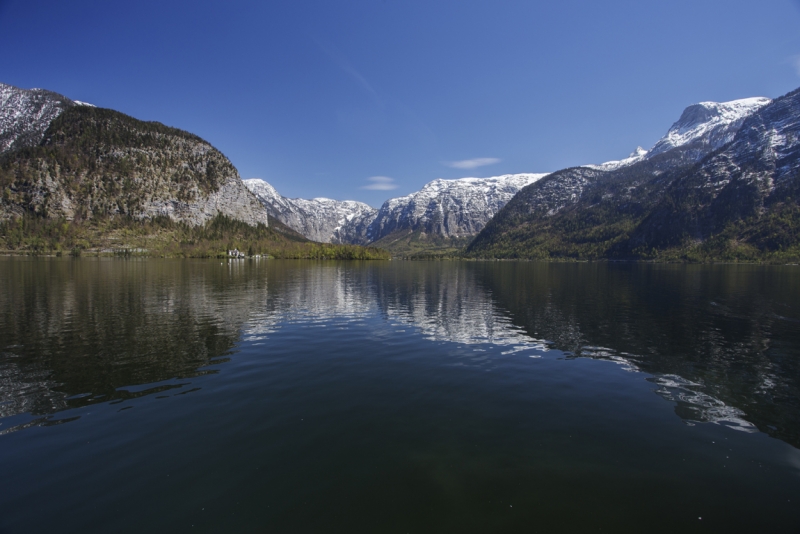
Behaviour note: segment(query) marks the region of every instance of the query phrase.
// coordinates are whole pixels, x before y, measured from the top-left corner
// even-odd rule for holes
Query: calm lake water
[[[320,262],[1,258],[0,277],[0,533],[55,532],[247,532],[303,533],[582,532],[799,532],[800,521],[800,267],[444,262]]]

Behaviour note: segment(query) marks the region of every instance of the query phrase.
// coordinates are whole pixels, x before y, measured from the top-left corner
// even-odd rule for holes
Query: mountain
[[[688,107],[664,137],[648,152],[638,151],[625,161],[560,170],[521,190],[470,244],[465,253],[475,257],[581,258],[758,259],[798,245],[797,196],[798,178],[796,165],[798,100],[797,91],[776,100],[754,98],[719,104],[707,102]]]
[[[38,146],[51,122],[67,108],[79,104],[59,94],[41,89],[23,90],[0,82],[0,154],[20,148]]]
[[[368,244],[367,231],[371,223],[378,211],[365,203],[353,201],[338,201],[326,198],[304,199],[292,199],[282,196],[266,181],[259,179],[246,179],[243,183],[258,199],[266,209],[269,215],[311,240],[326,243]]]
[[[97,108],[44,90],[25,90],[3,85],[0,131],[3,151],[0,155],[0,251],[27,254],[111,254],[225,258],[233,248],[249,256],[268,256],[279,258],[352,259],[389,259],[386,251],[351,245],[330,245],[314,243],[279,222],[267,227],[268,215],[261,203],[245,186],[231,162],[207,142],[193,134],[154,122],[143,122],[113,110]]]
[[[689,152],[697,161],[710,152],[719,148],[732,141],[745,119],[772,101],[768,98],[762,97],[754,97],[722,103],[704,102],[687,107],[679,119],[670,129],[665,136],[656,143],[648,152],[647,157],[649,158],[677,147],[693,147]]]
[[[231,162],[207,142],[192,134],[154,122],[144,122],[115,111],[79,104],[57,94],[40,90],[22,90],[3,85],[2,129],[0,135],[5,149],[0,159],[0,219],[31,214],[48,218],[83,219],[121,215],[140,220],[162,216],[196,226],[222,215],[254,225],[267,223],[267,214],[256,198],[245,187]]]
[[[651,251],[684,246],[687,242],[703,243],[713,239],[735,241],[746,247],[775,251],[785,250],[798,245],[800,223],[800,94],[800,88],[773,102],[745,120],[731,143],[704,160],[689,172],[682,174],[668,187],[663,197],[632,234],[629,243],[620,244],[620,251],[630,252],[636,250]]]
[[[516,174],[485,178],[465,178],[454,180],[439,179],[428,183],[419,191],[406,196],[388,200],[382,205],[368,232],[369,236],[375,241],[379,240],[398,232],[418,232],[437,235],[447,238],[458,238],[471,236],[480,231],[485,225],[520,189],[542,178],[547,174]]]
[[[703,102],[687,107],[677,122],[673,124],[666,134],[648,151],[638,147],[629,157],[619,161],[611,161],[598,165],[586,165],[587,167],[600,170],[611,171],[651,158],[668,151],[680,147],[684,149],[682,157],[687,161],[698,161],[712,151],[718,149],[732,140],[746,118],[762,107],[772,102],[768,97],[754,97],[721,103]]]
[[[309,200],[284,198],[268,183],[259,179],[244,180],[245,184],[259,199],[271,216],[312,240],[331,243],[374,244],[399,252],[407,252],[413,249],[457,248],[465,245],[467,240],[481,230],[485,225],[521,188],[542,178],[546,174],[518,174],[486,178],[466,178],[455,180],[435,180],[427,184],[419,191],[406,196],[387,200],[379,210],[356,201],[339,201],[323,198]]]

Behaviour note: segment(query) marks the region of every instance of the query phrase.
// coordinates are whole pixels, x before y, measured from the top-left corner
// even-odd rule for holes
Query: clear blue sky
[[[623,158],[638,145],[649,148],[689,104],[705,100],[723,101],[752,96],[776,97],[800,86],[800,4],[797,0],[593,1],[534,2],[405,0],[228,2],[153,0],[122,2],[78,0],[0,0],[0,81],[24,88],[42,87],[146,120],[155,120],[196,133],[227,154],[244,178],[262,177],[287,196],[362,200],[378,207],[387,198],[408,194],[433,179],[551,171],[569,166]],[[484,158],[482,167],[451,167],[454,162]]]

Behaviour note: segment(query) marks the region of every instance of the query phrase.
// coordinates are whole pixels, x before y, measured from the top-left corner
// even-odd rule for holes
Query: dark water
[[[493,263],[194,261],[0,258],[0,532],[400,532],[800,532],[800,267]]]

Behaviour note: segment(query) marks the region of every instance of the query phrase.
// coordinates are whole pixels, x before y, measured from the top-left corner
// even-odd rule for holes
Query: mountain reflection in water
[[[481,357],[482,346],[501,345],[506,357],[545,356],[585,357],[613,361],[632,371],[647,373],[656,393],[675,404],[675,413],[688,422],[718,422],[746,432],[758,430],[800,446],[800,284],[797,267],[461,262],[380,262],[208,261],[14,258],[0,260],[2,325],[0,329],[0,417],[9,419],[0,431],[58,422],[55,412],[99,402],[114,402],[173,389],[191,391],[191,377],[224,371],[219,365],[234,356],[239,343],[264,343],[288,323],[317,321],[340,329],[378,317],[388,328],[415,330],[431,341],[473,345],[475,357],[463,364],[491,367],[493,361]]]

